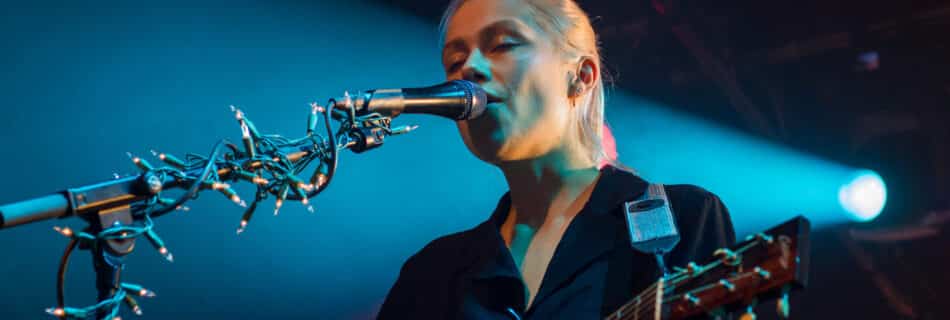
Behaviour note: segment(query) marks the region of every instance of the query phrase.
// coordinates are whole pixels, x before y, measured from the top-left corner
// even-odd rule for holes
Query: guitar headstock
[[[788,291],[805,287],[808,280],[808,257],[810,224],[806,218],[799,216],[776,227],[749,237],[732,248],[725,248],[717,250],[714,255],[716,259],[708,264],[702,265],[691,263],[685,268],[676,268],[676,272],[662,279],[667,289],[663,296],[663,318],[680,319],[721,310],[730,311],[738,310],[753,305],[756,301],[778,299],[777,312],[784,317],[788,315]]]

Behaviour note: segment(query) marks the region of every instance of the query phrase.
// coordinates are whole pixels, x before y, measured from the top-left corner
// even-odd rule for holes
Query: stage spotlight
[[[876,173],[869,170],[861,170],[854,175],[851,181],[843,185],[839,188],[838,195],[839,202],[843,209],[851,215],[852,220],[863,222],[871,221],[880,214],[886,202],[887,191],[883,179]]]

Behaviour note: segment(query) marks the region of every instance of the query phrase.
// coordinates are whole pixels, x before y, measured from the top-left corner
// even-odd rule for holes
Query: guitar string
[[[637,307],[635,313],[630,314],[626,312],[628,308],[624,308],[625,310],[617,320],[640,319],[651,319],[655,314],[655,303],[650,303],[643,306],[643,310]],[[667,297],[667,292],[664,292],[664,296],[661,303],[663,305],[670,303],[682,298],[685,294],[677,294]],[[702,291],[721,285],[720,283],[711,283],[706,285],[689,291],[689,292]],[[734,280],[741,280],[748,277],[753,277],[759,274],[753,272],[748,272],[731,278]],[[616,312],[611,315],[608,319],[612,319]],[[646,295],[647,291],[646,291],[639,296]],[[645,316],[648,318],[640,318]]]
[[[637,320],[645,311],[647,317],[656,310],[648,309],[654,307],[655,303],[648,303],[642,307],[647,309],[641,309],[642,302],[632,303],[638,300],[643,296],[656,294],[657,282],[654,282],[651,286],[641,292],[636,298],[625,304],[612,313],[608,318],[613,317],[619,311],[621,315],[620,320],[632,319],[627,315],[635,315]],[[699,274],[705,273],[705,270],[714,269],[725,263],[721,260],[716,260],[704,266],[699,270],[704,270],[697,274],[683,273],[676,275],[665,281],[674,284],[667,288],[671,291],[679,282],[692,279]],[[761,239],[755,239],[737,249],[735,252],[740,254],[761,243]],[[667,292],[664,292],[664,296],[661,303],[666,304],[681,298],[682,294],[674,295],[668,299],[666,299]],[[711,284],[700,288],[714,286],[717,284]],[[631,309],[635,312],[630,313]],[[663,291],[667,291],[666,287]]]
[[[637,319],[650,319],[655,313],[655,299],[648,299],[648,303],[641,303],[645,299],[640,299],[641,302],[636,304],[628,303],[623,309],[618,320]],[[654,284],[651,289],[645,291],[638,295],[638,298],[649,295],[653,295],[656,294],[656,284]],[[668,289],[664,289],[664,297],[668,291],[672,291],[672,288]],[[611,316],[618,314],[614,312]]]
[[[639,320],[639,316],[645,313],[648,317],[656,309],[651,309],[655,303],[642,304],[643,301],[642,297],[656,294],[657,282],[654,282],[651,286],[644,290],[635,298],[618,309],[621,313],[621,317],[617,320],[622,320],[631,319],[626,315],[635,315]],[[692,279],[695,276],[688,273],[683,273],[679,275],[675,275],[669,279],[664,281],[673,285],[668,287],[665,289],[672,290],[675,286],[675,285],[683,281]],[[718,267],[722,262],[718,260],[702,267],[703,270],[706,270]],[[676,299],[676,298],[663,300],[664,305],[665,304]],[[638,299],[642,300],[640,303],[633,303]],[[611,314],[612,316],[618,313],[616,311]],[[666,293],[664,293],[665,298]]]
[[[656,292],[657,286],[655,282],[649,287],[643,291],[630,301],[622,306],[616,311],[610,315],[614,315],[620,312],[621,316],[632,313],[638,313],[641,307],[640,306],[642,303],[642,297],[654,295]]]

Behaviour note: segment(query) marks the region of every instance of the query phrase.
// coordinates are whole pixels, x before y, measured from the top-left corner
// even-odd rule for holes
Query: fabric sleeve
[[[419,293],[419,281],[415,266],[418,262],[418,255],[413,255],[403,264],[398,277],[394,284],[390,289],[377,315],[377,319],[404,319],[413,318],[412,314],[421,308],[417,304]]]
[[[668,258],[671,266],[684,266],[689,262],[703,263],[711,259],[713,253],[716,249],[734,246],[736,240],[730,213],[718,196],[704,189],[693,186],[688,186],[678,199],[672,197],[671,201],[680,201],[672,203],[681,237],[680,243]]]

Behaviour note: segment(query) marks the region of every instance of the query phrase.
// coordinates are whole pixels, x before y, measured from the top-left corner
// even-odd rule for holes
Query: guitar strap
[[[614,311],[629,300],[630,290],[634,288],[646,287],[655,281],[656,277],[643,274],[651,272],[650,268],[654,266],[648,256],[656,257],[655,268],[657,276],[666,274],[666,270],[663,255],[671,251],[680,240],[678,230],[672,213],[673,209],[662,184],[650,184],[642,196],[632,201],[625,202],[623,207],[626,224],[626,232],[618,233],[618,241],[628,241],[635,252],[624,250],[615,250],[609,258],[607,277],[607,282],[604,289],[604,299],[601,308],[601,314],[606,314]]]
[[[680,239],[672,211],[672,207],[662,184],[650,184],[645,192],[639,199],[625,203],[624,207],[628,233],[632,247],[640,252],[656,256],[659,269],[664,275],[668,272],[664,264],[663,256],[674,248]]]

